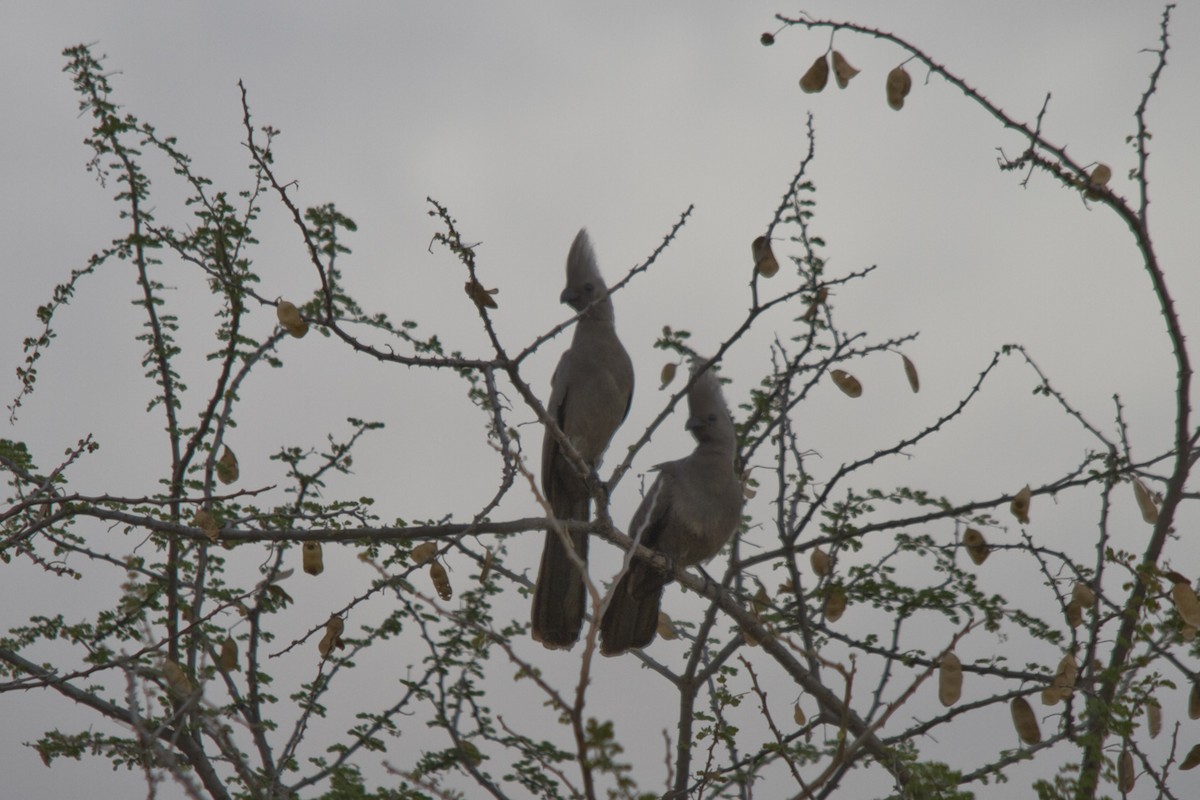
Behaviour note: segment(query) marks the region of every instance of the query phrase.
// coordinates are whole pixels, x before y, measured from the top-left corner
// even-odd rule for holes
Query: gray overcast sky
[[[708,352],[738,323],[745,308],[750,241],[764,229],[804,150],[806,114],[816,119],[817,232],[826,239],[831,272],[842,274],[877,263],[878,272],[834,298],[844,323],[883,336],[922,332],[907,351],[922,371],[922,393],[909,397],[897,360],[875,358],[856,370],[869,391],[852,407],[831,388],[813,401],[811,443],[831,467],[913,431],[953,406],[1001,344],[1020,341],[1092,421],[1111,429],[1113,393],[1122,395],[1138,455],[1157,453],[1169,443],[1173,365],[1150,289],[1127,234],[1111,216],[1039,176],[1027,188],[995,167],[996,147],[1017,153],[1022,144],[945,83],[913,71],[915,86],[902,113],[885,106],[882,78],[903,56],[886,43],[840,34],[835,44],[863,73],[845,90],[803,95],[796,80],[828,43],[828,34],[787,30],[770,49],[757,42],[789,8],[773,3],[260,3],[10,2],[0,7],[0,69],[5,107],[0,126],[0,231],[5,241],[0,394],[12,398],[22,338],[35,332],[34,309],[67,274],[121,232],[110,197],[86,172],[85,132],[60,51],[82,41],[107,56],[118,103],[178,139],[199,172],[232,189],[247,185],[237,80],[245,81],[255,121],[282,129],[275,152],[280,175],[299,180],[299,203],[334,202],[359,224],[345,278],[367,309],[418,322],[470,355],[487,353],[480,331],[446,322],[468,314],[459,267],[443,251],[426,252],[436,225],[426,214],[429,195],[449,206],[468,241],[478,241],[483,282],[500,288],[497,322],[510,345],[521,345],[569,315],[557,301],[566,249],[577,228],[587,225],[610,281],[645,257],[689,204],[697,209],[677,244],[617,302],[618,325],[640,376],[633,412],[612,448],[621,453],[661,408],[654,338],[664,324],[691,329],[697,349]],[[812,16],[841,16],[904,35],[1021,120],[1031,120],[1052,93],[1044,130],[1079,159],[1111,164],[1118,193],[1131,190],[1133,112],[1151,66],[1162,6],[1121,2],[805,3]],[[469,517],[495,488],[495,468],[461,381],[346,358],[329,340],[309,336],[305,355],[247,389],[238,449],[247,483],[278,483],[278,464],[264,458],[284,443],[317,444],[348,415],[385,421],[388,427],[363,448],[354,478],[331,491],[379,498],[383,518]],[[72,477],[79,491],[146,493],[166,456],[139,446],[161,426],[143,413],[152,389],[140,375],[130,276],[115,264],[87,282],[60,322],[60,338],[45,359],[38,391],[6,437],[30,441],[43,467],[89,431],[102,442],[101,453]],[[1079,461],[1087,442],[1030,393],[1034,378],[1013,361],[971,419],[923,455],[880,476],[977,498],[1049,478]],[[1200,309],[1195,233],[1200,22],[1193,4],[1175,9],[1172,57],[1151,111],[1154,236],[1186,326]],[[56,697],[8,697],[0,738],[0,763],[10,797],[67,796],[120,779],[95,762],[45,771],[23,742],[76,713]],[[315,285],[293,227],[268,199],[255,256],[266,296],[308,297]],[[728,396],[736,404],[769,366],[765,346],[778,319],[730,353]],[[637,464],[638,471],[688,449],[689,441],[678,419],[664,426]],[[635,666],[606,661],[595,696],[612,700]],[[4,627],[16,623],[20,581],[39,574],[0,580]],[[160,164],[160,221],[185,224]],[[554,340],[526,376],[545,387],[563,340]],[[625,521],[638,501],[632,480],[615,502],[614,518]],[[191,333],[198,348],[209,309],[198,299]],[[505,505],[508,517],[533,513],[527,495]],[[181,276],[179,296],[202,289]],[[1064,526],[1090,524],[1063,511]],[[264,309],[261,333],[275,323]]]

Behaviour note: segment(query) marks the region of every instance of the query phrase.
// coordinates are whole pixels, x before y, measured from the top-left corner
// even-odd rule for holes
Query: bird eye
[[[715,414],[709,414],[707,419],[711,423],[715,423],[717,420],[717,415]]]
[[[590,293],[594,291],[593,284],[589,282],[585,284],[584,289],[585,292]]]

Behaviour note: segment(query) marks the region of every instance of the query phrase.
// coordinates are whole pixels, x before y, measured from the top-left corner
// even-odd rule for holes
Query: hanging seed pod
[[[1189,582],[1181,581],[1174,584],[1171,592],[1173,601],[1177,611],[1185,623],[1194,627],[1200,627],[1200,601]]]
[[[827,286],[821,286],[813,296],[807,301],[808,305],[808,309],[802,317],[803,320],[810,321],[815,318],[820,308],[828,300],[829,291]]]
[[[344,648],[344,643],[341,638],[344,628],[344,620],[332,613],[325,626],[325,634],[318,644],[319,653],[323,658],[327,658],[335,647],[340,648]]]
[[[423,565],[435,557],[437,552],[437,544],[432,542],[427,542],[413,548],[410,553],[410,558],[415,565],[419,566]]]
[[[986,541],[981,532],[973,528],[969,528],[964,532],[963,541],[964,545],[971,560],[977,565],[981,565],[988,557],[990,553],[990,549]]]
[[[770,239],[765,236],[759,236],[752,241],[752,253],[757,273],[765,278],[770,278],[779,272],[779,264],[773,253]]]
[[[211,512],[203,509],[196,510],[193,520],[193,524],[198,528],[202,530],[211,542],[215,543],[219,540],[220,526],[215,517]]]
[[[814,573],[819,577],[825,577],[831,573],[832,565],[830,556],[820,547],[815,547],[810,556],[810,563]]]
[[[919,393],[920,387],[919,375],[912,361],[906,356],[901,354],[906,377],[913,393]]]
[[[888,73],[886,81],[886,93],[888,105],[898,111],[903,108],[905,98],[911,89],[912,83],[911,77],[901,65],[896,67]]]
[[[1031,488],[1027,485],[1021,489],[1011,502],[1010,507],[1011,512],[1021,524],[1029,524],[1029,512],[1031,500]]]
[[[176,661],[169,659],[164,659],[161,666],[161,671],[171,693],[179,697],[190,695],[194,689],[192,682],[180,665]]]
[[[673,380],[676,374],[677,368],[677,363],[671,362],[664,365],[661,371],[660,378],[661,383],[660,390],[665,389]]]
[[[281,326],[291,335],[296,338],[302,338],[308,332],[309,326],[295,305],[286,301],[280,301],[277,305],[277,318]]]
[[[1157,522],[1159,514],[1158,507],[1153,498],[1150,492],[1145,485],[1140,479],[1135,478],[1132,482],[1135,498],[1145,522],[1153,525]]]
[[[218,480],[223,484],[227,485],[231,484],[237,480],[239,476],[239,471],[238,462],[236,456],[228,446],[225,446],[222,454],[216,463],[215,469]]]
[[[1020,740],[1027,745],[1034,745],[1039,743],[1042,739],[1035,713],[1025,697],[1018,697],[1011,700],[1010,709],[1013,723]]]
[[[806,723],[806,717],[797,700],[794,705],[793,718],[795,723],[801,726]]]
[[[775,38],[773,34],[769,32],[765,32],[761,34],[760,43],[764,46],[770,46],[774,44]]]
[[[835,622],[839,620],[843,614],[847,606],[847,598],[843,587],[839,585],[833,585],[828,588],[824,605],[824,613],[827,621],[831,622]]]
[[[843,393],[852,398],[857,398],[861,396],[862,392],[862,388],[861,384],[855,377],[844,371],[839,369],[833,369],[830,374],[832,379],[835,384]]]
[[[1188,709],[1188,717],[1191,719],[1200,719],[1200,684],[1193,684],[1189,694]]]
[[[1066,616],[1068,621],[1072,628],[1077,628],[1081,625],[1083,620],[1082,609],[1076,600],[1073,599],[1066,604]]]
[[[743,496],[747,499],[752,499],[757,495],[757,491],[751,487],[751,470],[747,469],[742,474],[740,480]]]
[[[499,289],[485,289],[478,281],[473,279],[464,284],[464,290],[468,296],[481,310],[485,308],[494,309],[498,307],[497,303],[493,296],[498,293]]]
[[[1149,734],[1152,739],[1157,738],[1161,732],[1162,726],[1162,711],[1161,707],[1156,699],[1150,698],[1146,704],[1147,723]]]
[[[1046,706],[1053,706],[1063,698],[1059,690],[1053,686],[1047,686],[1042,690],[1040,695],[1041,703]]]
[[[1111,169],[1106,165],[1100,162],[1093,170],[1087,181],[1086,185],[1085,196],[1089,199],[1099,199],[1102,190],[1111,178]]]
[[[302,564],[304,572],[311,575],[318,575],[322,573],[324,568],[322,546],[320,542],[311,541],[307,541],[302,544]]]
[[[227,636],[222,642],[217,663],[218,668],[224,673],[239,671],[240,669],[238,662],[238,650],[235,640]]]
[[[1192,747],[1180,765],[1180,770],[1191,770],[1200,764],[1200,744]]]
[[[1072,600],[1082,608],[1093,609],[1096,603],[1096,596],[1094,591],[1086,582],[1078,581],[1072,586]]]
[[[1195,640],[1197,632],[1197,628],[1194,626],[1186,624],[1182,626],[1180,633],[1183,640],[1190,643]]]
[[[490,574],[494,559],[494,553],[489,548],[486,552],[478,579],[481,584],[485,584]]]
[[[680,638],[671,619],[665,612],[660,611],[658,615],[658,619],[656,628],[658,636],[662,639],[667,640],[674,640]]]
[[[841,53],[837,51],[833,51],[832,56],[832,64],[836,82],[839,88],[843,89],[846,88],[850,80],[857,75],[860,71],[849,64]]]
[[[435,588],[440,598],[444,601],[449,601],[453,595],[447,572],[440,562],[432,561],[429,567],[429,573]]]
[[[805,93],[817,93],[825,88],[829,74],[829,64],[824,54],[816,59],[800,80],[800,86]]]
[[[941,659],[939,666],[938,697],[943,706],[948,707],[953,705],[960,699],[963,680],[963,673],[961,661],[953,651],[948,651]]]
[[[1117,767],[1118,779],[1118,787],[1123,793],[1127,793],[1133,790],[1135,783],[1134,764],[1132,755],[1128,749],[1122,751],[1118,759]]]
[[[1069,653],[1061,659],[1051,685],[1058,690],[1060,697],[1065,699],[1073,694],[1078,674],[1078,663],[1073,653]]]

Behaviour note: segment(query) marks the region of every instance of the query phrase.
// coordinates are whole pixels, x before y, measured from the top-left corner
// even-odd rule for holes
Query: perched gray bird
[[[566,267],[567,283],[559,299],[584,315],[577,321],[571,346],[562,356],[553,375],[547,410],[591,470],[595,471],[614,433],[626,417],[631,401],[634,381],[632,363],[615,332],[613,306],[585,230],[580,230],[569,251]],[[549,648],[569,648],[579,639],[587,599],[583,574],[571,560],[557,532],[549,530],[546,537],[532,604],[532,637]],[[548,430],[543,439],[541,480],[543,491],[557,520],[589,520],[590,496],[586,482]],[[585,565],[588,557],[588,535],[581,533],[570,534],[573,548]]]
[[[627,533],[642,544],[665,555],[677,566],[689,566],[707,561],[715,555],[735,533],[742,519],[743,491],[734,463],[737,445],[735,429],[715,374],[711,369],[700,375],[688,393],[689,416],[686,426],[698,443],[688,457],[658,465],[658,476],[634,514]],[[662,593],[671,576],[635,556],[619,580],[601,619],[601,653],[611,656],[648,645],[656,635]]]

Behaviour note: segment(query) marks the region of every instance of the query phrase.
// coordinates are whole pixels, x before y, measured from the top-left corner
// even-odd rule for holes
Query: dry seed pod
[[[794,721],[797,725],[804,725],[806,721],[806,717],[798,702],[798,700],[794,705],[793,717]]]
[[[1135,783],[1134,764],[1132,754],[1127,750],[1123,750],[1118,759],[1117,767],[1118,779],[1118,787],[1123,793],[1127,793],[1133,790]]]
[[[981,565],[988,557],[990,553],[990,549],[986,541],[981,532],[973,528],[968,528],[964,533],[963,542],[972,561],[977,565]]]
[[[414,564],[418,566],[423,565],[435,557],[437,550],[437,544],[429,541],[413,548],[410,554],[410,558]]]
[[[812,552],[810,556],[810,563],[814,573],[819,577],[825,577],[831,573],[831,559],[829,555],[818,546]]]
[[[1111,169],[1103,163],[1099,163],[1093,170],[1089,178],[1089,185],[1092,187],[1102,187],[1106,185],[1111,178]]]
[[[775,38],[773,34],[769,32],[764,32],[760,38],[760,43],[764,46],[770,46],[774,44]]]
[[[1200,719],[1200,684],[1193,684],[1189,695],[1188,708],[1188,717],[1191,719]]]
[[[1173,601],[1177,611],[1185,623],[1194,627],[1200,627],[1200,600],[1189,583],[1180,581],[1174,584],[1171,592]]]
[[[486,583],[492,567],[494,559],[494,553],[489,548],[486,552],[478,579],[481,584]]]
[[[920,387],[919,376],[914,364],[907,356],[901,354],[902,359],[905,372],[908,382],[913,393],[919,393]]]
[[[222,454],[216,463],[216,474],[219,481],[223,484],[231,484],[237,480],[239,476],[239,471],[238,462],[236,456],[228,446],[225,446]]]
[[[808,305],[808,309],[802,317],[805,321],[810,321],[814,319],[820,308],[828,300],[829,291],[827,286],[821,286],[818,290],[811,298],[807,300]]]
[[[832,62],[835,79],[839,88],[844,89],[852,78],[856,76],[860,71],[849,64],[839,51],[832,52]]]
[[[1190,643],[1195,640],[1197,632],[1197,628],[1198,627],[1186,624],[1182,626],[1180,633],[1183,640]]]
[[[220,670],[227,673],[241,670],[238,663],[238,651],[236,643],[232,638],[227,636],[223,641],[221,645],[217,665]]]
[[[202,509],[196,511],[193,519],[194,525],[202,530],[212,543],[217,543],[220,532],[220,526],[212,512]]]
[[[1146,706],[1148,730],[1151,738],[1157,738],[1161,731],[1162,725],[1162,709],[1156,699],[1150,697]]]
[[[1059,700],[1064,699],[1059,689],[1053,686],[1048,686],[1043,689],[1040,696],[1042,704],[1046,706],[1051,706],[1056,704]]]
[[[897,111],[903,108],[905,98],[911,89],[912,83],[911,77],[901,65],[896,67],[888,73],[886,81],[886,94],[888,105]]]
[[[277,306],[277,318],[281,326],[291,335],[296,338],[301,338],[308,332],[309,326],[295,305],[286,301],[280,301]]]
[[[673,380],[676,374],[677,364],[673,362],[665,364],[661,371],[660,378],[661,381],[660,390],[665,389]]]
[[[1096,596],[1094,591],[1086,582],[1078,581],[1072,586],[1072,600],[1082,608],[1092,609],[1096,603]]]
[[[960,699],[963,680],[963,673],[961,661],[953,651],[948,651],[942,658],[939,665],[939,671],[938,694],[940,702],[946,707],[952,706]]]
[[[480,309],[489,308],[494,309],[498,307],[493,295],[498,293],[499,289],[486,289],[476,280],[472,280],[464,283],[464,290],[471,299]]]
[[[1027,700],[1023,697],[1018,697],[1011,700],[1010,709],[1013,723],[1021,741],[1028,745],[1034,745],[1040,742],[1042,738],[1035,714]]]
[[[1159,512],[1158,508],[1150,492],[1140,479],[1135,478],[1133,482],[1133,488],[1136,500],[1144,520],[1146,522],[1150,524],[1154,524],[1158,521]]]
[[[302,564],[304,572],[311,575],[318,575],[322,573],[324,568],[323,561],[323,553],[321,543],[313,541],[307,541],[302,544]]]
[[[341,635],[344,630],[344,620],[332,613],[325,626],[325,634],[318,644],[318,648],[320,653],[323,658],[327,658],[335,647],[340,648],[345,647],[341,639]]]
[[[1180,770],[1191,770],[1200,764],[1200,744],[1192,747],[1180,765]]]
[[[170,659],[163,659],[161,670],[171,692],[178,696],[185,696],[191,694],[194,688],[191,681],[178,663]]]
[[[824,607],[824,613],[828,622],[835,622],[841,618],[847,605],[847,598],[844,589],[839,585],[830,586],[827,592]]]
[[[1029,524],[1029,512],[1031,500],[1031,488],[1027,485],[1021,489],[1013,499],[1010,505],[1010,511],[1019,522],[1023,524]]]
[[[824,54],[816,59],[800,80],[800,86],[805,93],[817,93],[825,88],[829,74],[829,64]]]
[[[1053,685],[1064,699],[1072,694],[1075,686],[1078,674],[1078,664],[1074,654],[1069,653],[1060,660],[1053,681]]]
[[[854,398],[861,396],[862,392],[862,387],[860,382],[854,377],[845,371],[838,369],[833,369],[830,374],[833,381],[838,388],[849,397]]]
[[[747,469],[742,474],[740,480],[743,494],[746,499],[753,499],[757,494],[756,490],[752,488],[750,484],[751,470]]]
[[[430,565],[429,569],[430,577],[439,596],[443,601],[449,601],[453,595],[447,572],[440,562],[434,561]]]
[[[1083,620],[1082,609],[1076,600],[1072,599],[1066,606],[1066,616],[1068,621],[1072,628],[1077,628],[1081,625]]]
[[[657,633],[660,638],[666,640],[674,640],[679,638],[678,634],[670,617],[664,612],[660,611],[658,615],[657,629]]]
[[[779,270],[779,264],[773,253],[770,240],[765,236],[759,236],[752,241],[752,254],[755,264],[755,268],[758,274],[765,278],[772,278]]]

